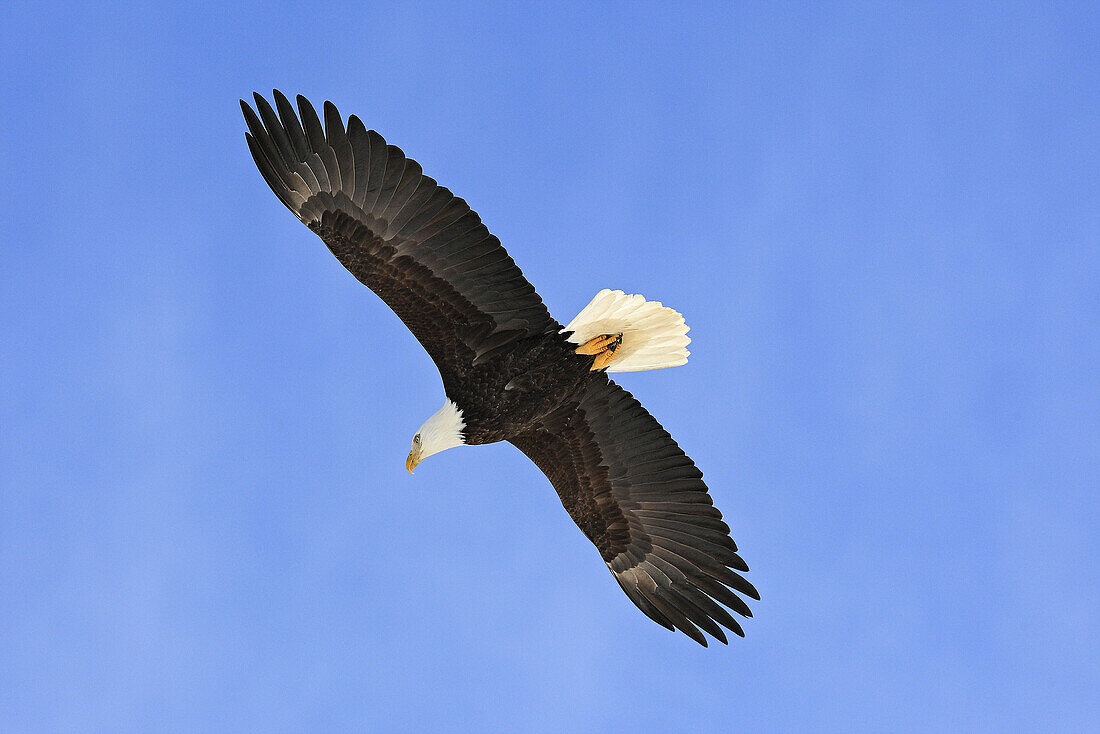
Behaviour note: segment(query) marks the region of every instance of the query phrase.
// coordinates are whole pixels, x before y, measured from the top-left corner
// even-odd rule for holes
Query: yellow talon
[[[590,371],[595,371],[605,368],[610,365],[615,355],[614,349],[609,349],[597,355],[591,368]]]
[[[610,365],[622,343],[623,333],[601,335],[586,342],[575,350],[576,354],[596,356],[589,371],[594,371],[606,368]]]
[[[589,340],[584,344],[576,348],[575,353],[583,355],[595,355],[599,354],[609,347],[618,338],[614,335],[602,335]]]

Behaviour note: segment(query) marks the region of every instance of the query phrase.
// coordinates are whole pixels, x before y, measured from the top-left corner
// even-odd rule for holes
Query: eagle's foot
[[[590,340],[575,349],[575,353],[583,355],[595,355],[595,359],[590,370],[593,371],[607,368],[613,360],[618,349],[621,345],[623,340],[623,333],[601,335]]]

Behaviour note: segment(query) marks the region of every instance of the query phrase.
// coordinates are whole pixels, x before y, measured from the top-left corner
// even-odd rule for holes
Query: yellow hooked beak
[[[406,460],[406,468],[409,473],[412,474],[415,467],[420,463],[420,459],[418,453],[411,450]]]

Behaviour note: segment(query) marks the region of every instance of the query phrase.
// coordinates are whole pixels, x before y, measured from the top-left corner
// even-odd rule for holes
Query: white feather
[[[465,426],[462,410],[452,401],[448,400],[445,404],[422,425],[414,438],[413,450],[419,461],[446,449],[465,444],[463,433]]]
[[[689,329],[680,313],[655,301],[648,301],[639,294],[628,295],[619,290],[602,289],[592,300],[563,330],[574,332],[568,340],[579,345],[603,334],[623,333],[623,341],[607,371],[612,372],[640,371],[682,365],[688,361],[689,352],[685,347],[692,341],[686,335]]]

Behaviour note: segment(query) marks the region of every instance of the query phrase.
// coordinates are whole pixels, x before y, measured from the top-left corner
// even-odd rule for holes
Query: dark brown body
[[[463,411],[465,444],[493,444],[525,433],[562,403],[576,398],[588,382],[604,371],[591,372],[595,356],[578,354],[558,321],[547,318],[538,334],[512,337],[500,347],[479,354],[467,344],[491,339],[477,333],[486,329],[480,322],[464,323],[463,315],[457,311],[445,326],[422,309],[424,295],[416,290],[418,274],[427,280],[432,274],[417,272],[423,267],[403,260],[395,248],[343,212],[325,213],[322,222],[311,226],[338,259],[353,275],[383,298],[428,349],[430,343],[448,351],[447,359],[437,359],[447,396]],[[386,266],[390,262],[401,263],[402,271]]]
[[[555,332],[517,342],[511,351],[444,381],[448,399],[455,402],[462,411],[466,426],[464,435],[466,444],[482,444],[502,441],[527,432],[543,418],[564,402],[577,399],[587,383],[598,375],[590,371],[594,357],[575,354],[576,345],[566,340],[566,335]]]

